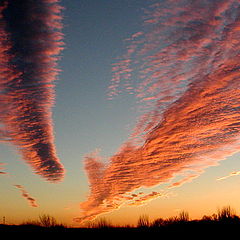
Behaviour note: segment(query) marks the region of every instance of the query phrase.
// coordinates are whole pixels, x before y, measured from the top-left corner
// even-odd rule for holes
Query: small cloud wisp
[[[29,195],[29,194],[24,188],[22,185],[17,185],[19,184],[15,185],[14,186],[20,190],[22,194],[22,198],[23,196],[28,202],[31,207],[38,207],[38,204],[37,204],[35,199]]]
[[[215,179],[218,181],[227,179],[227,178],[240,175],[240,171],[235,171],[233,172],[229,173],[231,174]]]
[[[5,170],[5,168],[1,166],[4,166],[5,164],[4,163],[0,163],[0,175],[4,175],[8,174]]]

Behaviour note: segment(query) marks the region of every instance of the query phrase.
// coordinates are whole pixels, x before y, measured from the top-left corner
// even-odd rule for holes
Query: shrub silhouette
[[[185,211],[181,211],[179,214],[178,219],[177,220],[181,222],[185,222],[189,221],[189,213]]]
[[[161,218],[158,218],[150,222],[148,215],[140,215],[136,226],[114,226],[109,221],[104,218],[101,218],[86,225],[88,227],[82,227],[76,228],[66,227],[62,224],[58,224],[55,218],[47,214],[40,215],[38,220],[36,221],[29,220],[24,222],[20,225],[14,225],[0,224],[0,230],[16,232],[20,231],[25,232],[37,231],[48,232],[76,232],[81,231],[87,233],[99,233],[110,232],[112,231],[116,233],[121,232],[134,233],[150,233],[151,231],[156,233],[166,234],[174,234],[178,235],[184,233],[193,234],[200,233],[205,234],[206,232],[210,232],[214,234],[219,234],[220,237],[225,233],[238,233],[240,226],[240,218],[236,214],[235,210],[229,206],[226,206],[217,210],[217,213],[208,216],[204,215],[201,220],[190,220],[188,212],[184,211],[180,212],[178,216],[170,217],[165,219]]]
[[[201,221],[208,222],[212,221],[212,217],[210,216],[204,215],[201,220]]]
[[[153,227],[161,227],[165,225],[165,220],[162,218],[158,218],[154,220],[151,225]]]
[[[141,215],[138,220],[137,225],[138,228],[145,228],[150,226],[150,224],[149,217],[146,215]]]
[[[105,228],[111,228],[115,227],[111,224],[110,220],[109,222],[106,218],[102,218],[98,219],[98,220],[94,222],[90,222],[87,224],[87,228],[102,228],[100,229]]]
[[[50,227],[54,227],[58,226],[57,222],[55,218],[47,214],[44,214],[39,216],[39,220],[40,226],[48,228]]]
[[[172,216],[174,217],[170,217],[165,220],[165,225],[171,225],[177,223],[178,223],[178,217],[176,216]]]
[[[226,221],[234,219],[234,218],[236,215],[236,213],[234,209],[233,210],[230,206],[226,206],[221,209],[218,209],[217,218],[218,221]]]
[[[26,220],[28,221],[24,221],[21,225],[35,226],[39,226],[42,224],[37,220]]]

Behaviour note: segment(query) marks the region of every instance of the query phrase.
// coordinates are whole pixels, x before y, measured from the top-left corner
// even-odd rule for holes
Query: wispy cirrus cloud
[[[180,180],[175,182],[174,182],[167,187],[169,188],[173,188],[182,186],[183,184],[187,182],[191,182],[191,181],[196,178],[201,174],[187,174],[187,176],[186,176]]]
[[[80,204],[83,211],[81,216],[75,220],[80,221],[93,219],[100,214],[116,210],[129,199],[129,193],[142,187],[152,187],[169,181],[177,174],[191,172],[191,176],[186,175],[182,181],[173,184],[178,186],[202,173],[205,168],[216,164],[227,157],[240,150],[239,139],[240,121],[240,71],[239,59],[240,47],[240,22],[239,1],[234,0],[204,1],[182,1],[162,1],[149,7],[146,11],[143,30],[129,38],[129,43],[126,53],[120,61],[114,65],[114,77],[110,87],[109,97],[112,97],[127,86],[128,90],[131,83],[132,89],[141,106],[146,107],[146,111],[140,118],[136,128],[133,132],[133,136],[141,139],[141,144],[135,144],[134,138],[124,143],[117,153],[110,157],[108,164],[104,164],[100,156],[88,155],[85,159],[85,169],[88,175],[90,187],[90,193],[87,200]],[[151,199],[158,195],[153,194]]]
[[[58,56],[63,47],[61,28],[61,7],[58,3],[58,0],[26,0],[18,1],[4,0],[0,2],[0,62],[0,124],[4,126],[0,131],[0,137],[4,136],[16,146],[22,155],[24,160],[31,165],[35,172],[50,181],[56,181],[62,179],[64,170],[57,156],[54,141],[52,118],[51,111],[54,101],[54,81],[58,73],[57,64]]]
[[[167,197],[168,195],[167,193],[152,191],[151,193],[141,196],[128,203],[127,204],[127,205],[132,206],[140,206],[145,204],[154,199],[161,197]]]
[[[38,207],[38,205],[36,201],[36,199],[35,199],[29,195],[29,194],[22,185],[17,185],[19,184],[15,185],[14,186],[20,190],[22,194],[22,198],[23,196],[28,202],[31,207]]]
[[[232,172],[229,174],[225,176],[217,178],[216,180],[218,181],[227,179],[227,178],[240,175],[240,171],[235,171],[233,172]]]

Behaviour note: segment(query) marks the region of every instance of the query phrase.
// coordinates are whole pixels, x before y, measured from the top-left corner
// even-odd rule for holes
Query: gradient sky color
[[[81,224],[73,220],[91,216],[87,207],[88,199],[97,195],[92,194],[88,176],[89,172],[85,170],[86,155],[94,152],[102,157],[102,166],[108,166],[110,159],[123,150],[123,145],[128,140],[138,122],[139,116],[144,116],[142,108],[147,99],[157,95],[153,92],[148,95],[141,96],[130,88],[130,84],[124,86],[121,93],[109,100],[109,86],[114,86],[118,72],[114,75],[112,71],[112,66],[118,66],[122,56],[124,60],[133,58],[126,56],[126,50],[134,50],[134,44],[142,44],[136,40],[144,30],[143,23],[146,19],[147,14],[145,9],[151,10],[165,8],[166,1],[122,0],[70,0],[59,1],[63,7],[63,28],[65,48],[61,53],[59,64],[61,71],[56,82],[56,91],[55,104],[53,110],[53,123],[56,147],[58,156],[65,169],[65,177],[60,183],[50,183],[34,173],[29,165],[25,164],[21,156],[12,145],[3,142],[0,146],[0,222],[4,215],[7,223],[20,223],[25,220],[36,219],[41,214],[45,213],[54,216],[61,222],[76,226]],[[130,192],[126,192],[121,196],[119,205],[115,208],[104,210],[98,217],[104,216],[112,222],[118,224],[135,224],[140,215],[147,214],[152,219],[159,217],[168,217],[176,215],[181,210],[189,211],[191,218],[198,218],[206,214],[213,214],[219,207],[230,205],[240,213],[239,172],[240,168],[239,153],[234,153],[233,144],[226,159],[220,162],[205,159],[205,169],[186,173],[174,171],[171,178],[166,178],[165,182],[153,184],[136,184],[136,189],[129,188]],[[199,6],[194,5],[186,7],[186,1],[180,1],[179,6],[175,6],[170,0],[177,12],[181,8],[185,8],[190,20],[186,18],[186,24],[191,20],[191,26],[184,33],[185,38],[192,37],[192,42],[202,37],[205,25],[200,20],[206,6],[210,9],[214,7],[207,0],[202,2],[203,12],[198,11],[198,20],[192,19],[195,11]],[[223,3],[215,17],[216,23],[211,22],[211,26],[220,25],[219,29],[209,30],[209,35],[219,33],[221,27],[238,20],[239,14],[239,1],[230,1],[218,1]],[[170,52],[187,62],[186,71],[181,73],[190,81],[196,72],[192,71],[188,64],[195,64],[197,70],[197,61],[205,56],[193,51],[194,45],[189,45],[189,52],[182,53],[174,52],[174,48],[169,48],[163,57],[171,59]],[[162,39],[162,49],[171,43],[181,38],[181,31],[177,29],[177,20],[168,16],[163,16],[173,25],[165,27],[163,31],[167,37]],[[133,89],[146,90],[144,82],[139,82],[139,76],[150,76],[150,72],[145,71],[140,67],[135,70],[142,73],[138,75],[132,75],[132,80]],[[180,89],[185,89],[187,82],[180,82],[177,87],[170,84],[169,91],[175,87],[179,90],[169,101],[165,101],[164,109],[181,95]],[[174,68],[164,61],[167,77]],[[154,44],[155,36],[148,28],[149,43]],[[201,26],[199,31],[193,32],[194,24]],[[225,9],[232,10],[232,15],[223,14]],[[155,14],[155,18],[148,19],[150,23],[155,21],[159,15]],[[129,200],[138,199],[132,204],[127,204]],[[112,204],[110,196],[105,203]],[[211,48],[213,52],[224,48]],[[139,65],[143,64],[144,59],[139,59]],[[206,20],[205,24],[210,24],[210,17]],[[152,64],[153,68],[158,69],[157,64]],[[225,15],[220,22],[220,14]],[[138,52],[133,57],[136,61]],[[196,62],[189,62],[192,57]],[[156,120],[152,118],[153,127]],[[109,179],[109,175],[105,174],[105,178]],[[180,48],[182,43],[176,43]],[[215,72],[219,69],[213,66]],[[212,71],[212,76],[218,75]],[[150,104],[150,110],[155,107]],[[234,136],[239,140],[239,134]],[[226,58],[230,52],[226,51]],[[111,165],[117,169],[118,165]],[[209,39],[205,38],[206,45]],[[236,92],[235,99],[239,97]],[[169,145],[163,145],[166,149]],[[142,201],[143,205],[137,205]]]

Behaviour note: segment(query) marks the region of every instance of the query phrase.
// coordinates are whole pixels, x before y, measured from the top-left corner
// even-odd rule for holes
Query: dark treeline
[[[235,210],[228,206],[220,209],[215,213],[209,216],[204,215],[201,219],[195,220],[190,220],[188,212],[184,211],[180,212],[178,216],[172,217],[166,219],[160,218],[150,221],[147,215],[141,215],[139,218],[136,226],[124,225],[126,226],[117,226],[103,218],[91,223],[87,224],[86,227],[75,228],[66,226],[57,222],[55,218],[48,215],[44,215],[40,216],[38,221],[26,221],[19,225],[14,225],[0,224],[0,233],[8,232],[9,233],[50,233],[55,235],[68,233],[70,234],[93,235],[101,236],[103,234],[117,234],[116,236],[123,234],[134,235],[141,234],[138,236],[146,235],[150,236],[151,235],[162,237],[168,236],[183,237],[193,239],[198,239],[199,237],[208,239],[219,236],[240,236],[240,217],[236,214]]]

